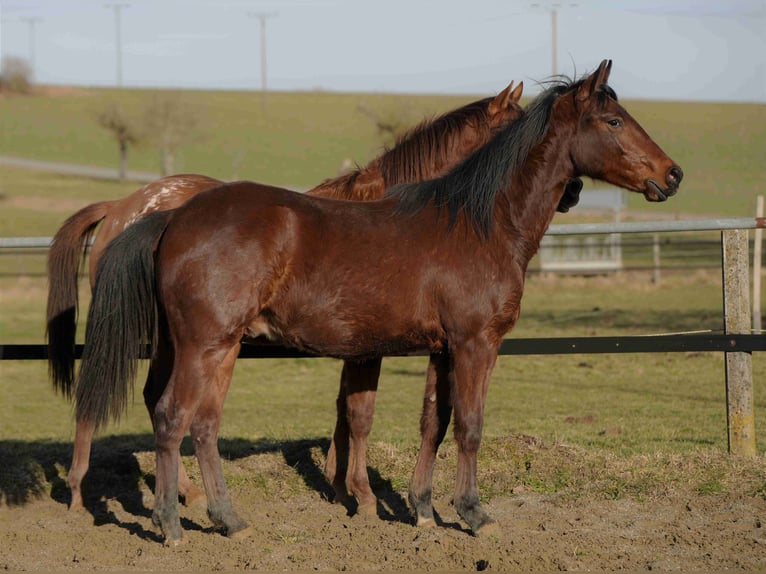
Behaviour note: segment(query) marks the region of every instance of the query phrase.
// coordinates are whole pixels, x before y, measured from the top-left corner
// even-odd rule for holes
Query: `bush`
[[[0,91],[15,94],[28,94],[31,90],[32,80],[32,70],[27,61],[21,58],[11,56],[3,58],[2,65],[2,74],[0,74]]]

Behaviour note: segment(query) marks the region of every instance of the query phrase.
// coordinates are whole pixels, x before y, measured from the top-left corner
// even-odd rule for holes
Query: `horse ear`
[[[509,97],[509,103],[519,103],[523,90],[524,85],[522,80],[512,92]]]
[[[577,94],[577,98],[579,101],[583,101],[587,99],[601,87],[602,85],[607,83],[611,71],[612,61],[610,60],[603,60],[595,72],[592,73],[582,84],[578,89]]]
[[[490,116],[493,116],[505,110],[508,106],[511,100],[514,81],[510,81],[512,82],[490,102],[488,109]]]

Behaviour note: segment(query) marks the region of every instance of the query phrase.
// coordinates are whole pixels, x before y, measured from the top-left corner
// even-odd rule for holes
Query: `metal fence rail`
[[[766,218],[714,218],[710,219],[692,220],[656,221],[618,222],[567,224],[557,224],[549,226],[546,234],[551,236],[564,235],[606,234],[617,233],[645,233],[691,231],[714,231],[725,230],[766,228]],[[49,248],[52,237],[0,237],[0,248]]]
[[[501,345],[500,354],[638,353],[643,352],[684,352],[707,351],[724,352],[726,359],[727,416],[730,452],[750,456],[756,455],[751,354],[756,351],[766,351],[766,334],[750,332],[749,282],[748,271],[748,239],[746,230],[766,228],[766,217],[675,221],[629,222],[551,225],[546,235],[574,235],[628,233],[647,233],[689,231],[721,231],[723,260],[724,333],[644,336],[507,339]],[[46,360],[48,348],[44,345],[0,345],[0,360]],[[309,357],[313,355],[274,345],[247,345],[242,345],[241,358]],[[0,248],[48,248],[52,238],[43,237],[0,238]],[[82,346],[78,345],[75,350],[78,358],[82,352]]]

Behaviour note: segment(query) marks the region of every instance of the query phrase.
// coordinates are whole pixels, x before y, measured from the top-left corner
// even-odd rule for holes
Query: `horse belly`
[[[422,350],[438,351],[443,347],[443,335],[437,322],[418,319],[416,315],[396,313],[389,308],[373,306],[366,308],[328,308],[306,307],[281,314],[263,313],[250,325],[256,333],[286,345],[319,355],[347,359],[358,359],[405,354]]]

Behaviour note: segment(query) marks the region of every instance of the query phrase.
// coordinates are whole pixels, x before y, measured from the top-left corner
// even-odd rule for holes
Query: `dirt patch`
[[[495,496],[485,505],[501,527],[499,534],[488,537],[471,537],[450,504],[446,489],[439,485],[440,496],[434,501],[441,526],[430,529],[417,529],[407,511],[404,491],[375,489],[381,497],[377,518],[350,516],[346,507],[328,502],[326,488],[317,481],[319,464],[305,470],[313,455],[305,449],[301,461],[283,460],[277,453],[261,452],[224,463],[233,498],[239,511],[253,525],[250,538],[230,541],[212,528],[202,507],[181,508],[186,543],[176,548],[165,548],[150,519],[153,502],[152,452],[141,451],[96,463],[113,480],[102,499],[87,501],[87,512],[67,512],[63,470],[41,466],[41,488],[28,487],[26,496],[10,500],[0,510],[0,569],[180,571],[190,569],[217,570],[543,570],[633,570],[766,569],[766,504],[763,493],[732,489],[725,493],[705,494],[698,488],[674,486],[669,495],[610,499],[594,493],[543,494],[519,485],[512,495]],[[294,473],[302,472],[302,487],[295,487]]]

